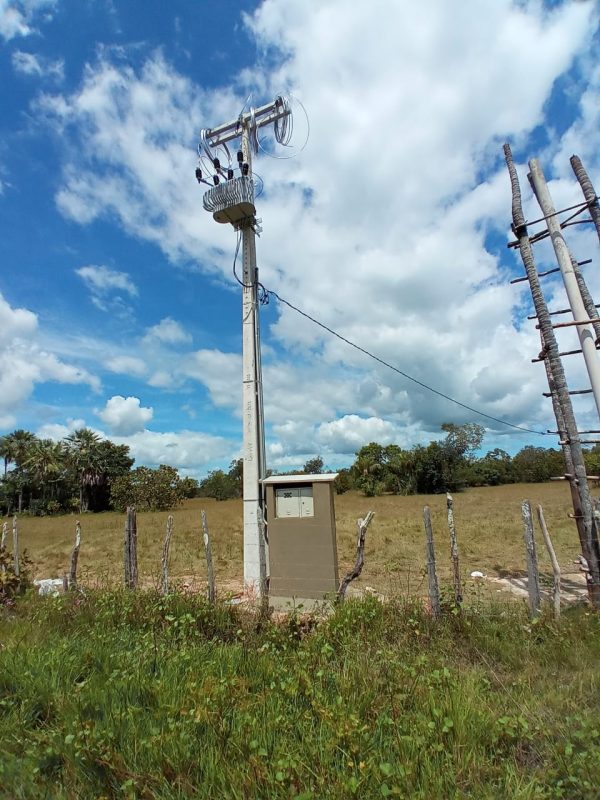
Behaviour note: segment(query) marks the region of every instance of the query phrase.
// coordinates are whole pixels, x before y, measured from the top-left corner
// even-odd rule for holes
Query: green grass
[[[150,592],[104,591],[46,600],[30,595],[0,616],[0,797],[12,800],[110,798],[266,798],[451,798],[600,798],[600,676],[600,618],[580,608],[570,609],[559,623],[544,619],[531,625],[519,606],[480,604],[458,616],[449,610],[435,623],[415,601],[399,600],[382,605],[372,598],[347,603],[326,620],[290,617],[276,624],[234,606],[209,607],[200,597],[175,595],[164,598]]]
[[[353,492],[336,497],[337,537],[341,574],[354,562],[356,539],[356,520],[372,508],[376,515],[367,537],[364,571],[357,585],[369,585],[383,592],[423,593],[424,540],[422,509],[426,503],[431,506],[435,533],[440,577],[444,582],[450,578],[449,545],[446,524],[445,496],[385,497],[367,498]],[[471,489],[455,495],[455,514],[463,575],[476,568],[491,575],[522,572],[525,566],[521,516],[521,500],[527,499],[543,505],[547,522],[564,573],[576,571],[572,561],[580,551],[574,522],[566,516],[572,510],[568,488],[562,482]],[[218,587],[229,590],[241,587],[242,574],[242,506],[239,500],[220,502],[209,499],[194,499],[174,511],[175,524],[171,550],[170,574],[181,581],[186,580],[199,587],[207,577],[200,527],[200,509],[206,510],[210,527]],[[79,575],[87,585],[113,585],[122,579],[122,560],[124,515],[113,513],[83,515]],[[58,577],[67,570],[75,531],[75,517],[37,518],[23,516],[19,521],[21,547],[26,548],[34,563],[35,577]],[[155,586],[168,513],[145,513],[138,514],[138,551],[140,575],[145,586]],[[551,568],[538,533],[540,568],[549,576]]]

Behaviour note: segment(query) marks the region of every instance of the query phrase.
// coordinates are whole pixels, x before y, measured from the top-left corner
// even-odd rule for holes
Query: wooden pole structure
[[[201,514],[203,533],[203,540],[207,565],[207,598],[210,604],[214,604],[216,597],[216,592],[215,579],[213,565],[212,552],[206,515],[204,510],[202,509]]]
[[[593,326],[587,320],[589,319],[572,265],[572,261],[541,165],[537,159],[531,159],[529,163],[531,184],[541,209],[546,218],[546,222],[572,312],[574,321],[578,323],[576,327],[598,414],[600,418],[600,362],[595,344],[596,336]]]
[[[597,233],[600,241],[600,204],[593,185],[580,159],[576,154],[570,157],[570,162],[575,175],[581,187],[584,197],[588,204],[589,212],[596,228]]]
[[[125,528],[124,547],[124,578],[126,587],[132,589],[137,588],[138,578],[137,551],[137,527],[136,510],[134,506],[127,507],[127,516]]]
[[[18,527],[17,518],[16,514],[13,518],[12,528],[13,540],[13,555],[14,573],[19,578],[20,574],[19,540]]]
[[[454,519],[453,508],[453,499],[450,493],[447,493],[447,514],[449,533],[450,537],[451,555],[453,570],[453,575],[455,603],[458,607],[463,602],[462,589],[460,575],[459,558],[457,538]]]
[[[524,527],[524,538],[526,549],[526,555],[528,579],[528,591],[531,616],[534,617],[540,613],[541,607],[541,597],[539,583],[539,575],[537,558],[534,535],[533,522],[530,502],[526,500],[522,504],[522,515]]]
[[[370,510],[365,518],[357,520],[357,528],[358,532],[357,541],[357,549],[356,558],[354,566],[346,575],[340,583],[337,594],[337,601],[342,603],[345,598],[348,586],[354,580],[359,577],[362,572],[364,565],[364,553],[366,536],[367,530],[374,516],[374,512]]]
[[[81,538],[81,527],[79,519],[76,523],[76,531],[75,544],[71,554],[70,569],[68,581],[68,590],[75,590],[77,587],[77,569]]]
[[[552,543],[547,527],[544,516],[542,506],[538,504],[537,509],[538,519],[546,547],[550,558],[553,571],[554,580],[553,587],[553,598],[554,616],[556,620],[560,617],[561,603],[561,575],[560,568]]]
[[[574,511],[582,553],[589,561],[591,578],[588,587],[590,601],[594,607],[600,608],[600,551],[597,531],[593,521],[591,499],[581,444],[570,397],[555,335],[547,305],[543,296],[522,207],[520,186],[510,147],[505,143],[504,152],[511,183],[513,228],[518,241],[518,246],[531,290],[535,311],[543,338],[545,360],[554,380],[551,390],[562,412],[562,419],[557,419],[557,425],[562,427],[568,441],[573,467],[569,472],[572,496],[578,495],[580,503],[574,502]]]
[[[168,515],[167,522],[166,533],[163,545],[161,564],[161,592],[166,595],[169,591],[169,585],[168,568],[170,544],[173,530],[174,519],[172,515]]]
[[[441,610],[439,588],[436,570],[435,552],[434,547],[433,532],[429,507],[425,506],[423,512],[426,541],[427,566],[428,580],[428,591],[432,616],[436,618],[440,616]]]

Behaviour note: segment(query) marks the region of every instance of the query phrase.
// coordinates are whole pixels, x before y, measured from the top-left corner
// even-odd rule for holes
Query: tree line
[[[453,492],[472,486],[494,486],[512,483],[544,482],[565,472],[564,459],[561,450],[526,445],[514,457],[498,447],[481,456],[475,456],[481,447],[485,431],[482,426],[472,423],[461,425],[443,423],[442,428],[446,435],[443,439],[405,449],[395,444],[384,445],[374,442],[365,445],[357,452],[354,463],[348,468],[340,469],[334,485],[338,494],[354,489],[369,497],[389,493],[402,495]],[[214,470],[200,483],[199,494],[221,500],[242,496],[242,459],[231,462],[229,471]],[[600,475],[600,446],[584,452],[589,475]],[[309,474],[332,471],[324,465],[321,455],[309,459],[299,472]]]
[[[83,427],[58,442],[39,438],[29,431],[17,430],[0,438],[0,455],[4,460],[4,470],[0,480],[0,513],[28,512],[34,514],[118,510],[134,505],[141,510],[168,510],[185,498],[201,496],[223,500],[242,496],[243,459],[232,460],[228,470],[213,470],[200,482],[188,477],[181,478],[175,468],[164,464],[155,469],[144,466],[135,468],[128,445],[118,445]],[[395,444],[384,445],[373,442],[361,447],[352,466],[340,470],[334,485],[338,493],[356,489],[368,497],[383,494],[428,494],[459,490],[465,487],[543,481],[564,474],[564,461],[560,450],[527,445],[513,456],[498,447],[477,458],[484,435],[484,428],[474,423],[459,425],[445,423],[442,428],[446,435],[443,439],[405,449]],[[589,475],[600,475],[600,445],[584,452]],[[301,471],[307,474],[329,471],[320,455],[306,461]]]
[[[164,464],[155,469],[143,466],[133,469],[134,461],[127,445],[118,445],[83,427],[59,441],[39,438],[29,431],[19,429],[0,438],[0,455],[4,461],[4,468],[0,483],[0,509],[3,514],[21,513],[50,514],[73,511],[81,513],[88,511],[123,510],[129,505],[136,505],[139,509],[166,510],[173,507],[185,497],[195,496],[199,483],[193,478],[181,478],[173,467]]]

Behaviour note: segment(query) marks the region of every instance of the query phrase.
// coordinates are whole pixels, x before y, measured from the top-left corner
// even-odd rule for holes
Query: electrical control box
[[[272,476],[262,481],[265,491],[268,546],[269,552],[269,597],[275,601],[289,599],[300,600],[321,600],[337,591],[339,584],[337,554],[333,480],[337,477],[337,472],[328,474]]]

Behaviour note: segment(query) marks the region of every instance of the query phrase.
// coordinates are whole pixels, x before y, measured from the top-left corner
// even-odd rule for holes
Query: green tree
[[[357,457],[352,468],[355,484],[366,496],[375,496],[381,494],[385,487],[385,450],[383,446],[374,442],[372,442],[362,447],[358,452]]]
[[[144,466],[139,467],[126,474],[116,477],[111,483],[111,503],[115,510],[123,511],[128,506],[135,505],[139,510],[160,511],[172,509],[184,498],[184,492],[181,480],[175,468],[165,465],[160,465],[157,470]]]
[[[227,473],[220,469],[209,472],[206,478],[201,481],[199,490],[200,496],[207,497],[211,497],[220,501],[240,497],[241,489],[235,477],[231,472]]]
[[[50,439],[35,440],[31,447],[24,465],[30,474],[35,492],[41,494],[42,502],[54,497],[57,484],[64,476],[66,464],[65,451],[63,445]]]
[[[319,455],[309,460],[303,465],[301,472],[305,474],[322,474],[324,466],[323,458]]]
[[[79,505],[80,513],[88,511],[90,492],[91,488],[98,485],[102,480],[105,470],[104,455],[100,445],[101,440],[99,436],[89,429],[83,428],[72,433],[63,440],[66,450],[69,464],[75,475],[79,490]]]
[[[14,465],[11,483],[18,496],[18,508],[19,514],[23,509],[23,505],[24,491],[27,486],[28,478],[25,466],[30,454],[31,449],[38,438],[32,433],[23,429],[18,429],[2,438],[2,454],[4,459],[5,471],[5,475],[9,463],[15,464]]]
[[[539,482],[548,481],[550,477],[562,475],[565,471],[563,455],[557,450],[531,446],[526,446],[514,456],[512,461],[516,480],[520,482]]]

